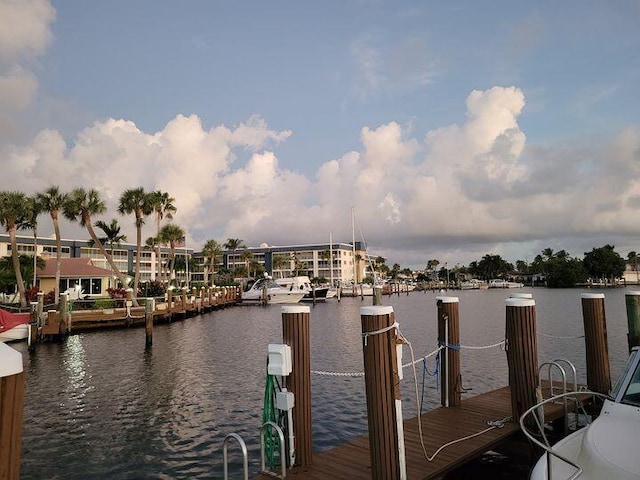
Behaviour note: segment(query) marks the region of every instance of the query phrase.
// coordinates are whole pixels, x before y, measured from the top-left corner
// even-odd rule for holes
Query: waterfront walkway
[[[438,408],[421,415],[424,442],[427,454],[431,456],[444,444],[482,431],[488,428],[488,423],[510,417],[511,413],[510,387],[504,387],[496,390],[464,399],[459,407]],[[438,478],[484,453],[495,448],[520,432],[519,423],[512,421],[505,422],[503,428],[494,428],[480,435],[454,444],[444,449],[430,463],[424,456],[420,441],[417,417],[404,421],[404,433],[407,469],[407,478],[411,480],[422,480]],[[302,480],[346,479],[363,480],[372,478],[368,436],[365,435],[326,451],[314,454],[312,465],[305,467],[296,467],[287,471],[287,478]],[[550,404],[545,406],[545,417],[547,421],[563,416],[564,410],[562,405]],[[256,479],[265,480],[274,477],[263,474]]]

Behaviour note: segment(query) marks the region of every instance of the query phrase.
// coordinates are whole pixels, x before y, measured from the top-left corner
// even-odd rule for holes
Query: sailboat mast
[[[330,231],[329,237],[330,243],[329,247],[330,255],[330,260],[329,258],[330,264],[330,283],[333,288],[334,284],[333,263],[333,253],[332,238],[332,234]]]
[[[353,264],[353,268],[354,284],[356,284],[358,279],[357,278],[356,256],[355,239],[355,211],[353,205],[351,209],[352,223],[352,244]]]

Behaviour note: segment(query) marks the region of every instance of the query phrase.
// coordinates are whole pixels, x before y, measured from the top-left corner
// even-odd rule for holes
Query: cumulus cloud
[[[247,245],[325,242],[331,232],[335,241],[351,241],[351,207],[355,207],[357,222],[374,254],[388,256],[400,263],[420,266],[428,257],[467,262],[476,258],[460,258],[461,251],[486,253],[498,248],[505,253],[553,245],[552,239],[594,238],[603,234],[624,235],[634,231],[640,195],[640,129],[629,128],[605,145],[530,147],[517,121],[525,106],[523,91],[514,87],[496,87],[470,93],[466,101],[467,115],[458,123],[429,131],[420,140],[396,122],[361,128],[361,147],[322,164],[312,179],[281,167],[276,150],[293,132],[272,130],[265,119],[255,116],[234,127],[219,125],[206,129],[199,117],[178,115],[157,132],[143,132],[132,120],[110,119],[94,123],[66,142],[56,130],[42,130],[27,146],[6,145],[0,153],[5,160],[0,189],[14,188],[17,183],[29,194],[55,183],[67,190],[79,185],[98,189],[107,202],[110,216],[114,216],[118,198],[125,189],[141,186],[148,190],[162,189],[175,197],[178,210],[175,221],[190,232],[190,245],[197,246],[209,238],[242,238]],[[133,237],[133,219],[121,218],[121,223]],[[539,251],[530,251],[521,257],[532,257]]]
[[[33,61],[44,52],[51,42],[52,38],[50,26],[55,19],[55,11],[48,0],[0,0],[0,134],[5,135],[15,133],[14,120],[13,115],[32,105],[38,89],[38,80],[32,69]]]

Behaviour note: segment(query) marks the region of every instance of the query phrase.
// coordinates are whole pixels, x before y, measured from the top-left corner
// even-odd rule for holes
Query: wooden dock
[[[38,329],[38,337],[53,337],[82,332],[89,330],[111,328],[122,328],[145,325],[146,315],[144,303],[147,299],[139,298],[141,306],[132,306],[133,302],[122,299],[113,299],[114,307],[94,309],[74,309],[63,315],[58,311],[48,311],[43,315],[44,321]],[[240,300],[240,290],[235,287],[226,288],[218,287],[207,292],[203,290],[189,295],[185,292],[174,295],[170,295],[162,301],[154,301],[154,308],[151,314],[153,318],[153,323],[166,323],[214,310],[238,304]]]
[[[503,419],[511,416],[511,406],[510,387],[506,387],[464,399],[459,407],[437,408],[422,415],[421,419],[425,446],[428,455],[432,455],[444,444],[482,431],[488,428],[490,422]],[[486,452],[495,448],[520,432],[519,422],[507,421],[502,428],[496,428],[467,440],[456,443],[444,449],[430,463],[424,456],[420,441],[417,417],[403,421],[407,470],[407,478],[413,480],[424,480],[438,478]],[[287,471],[287,477],[300,480],[349,479],[368,479],[372,478],[368,435],[365,435],[326,451],[314,454],[313,462],[310,466],[293,468]],[[561,418],[564,414],[564,407],[558,404],[550,404],[545,407],[545,417],[546,421]],[[273,477],[262,473],[255,478],[265,480]]]

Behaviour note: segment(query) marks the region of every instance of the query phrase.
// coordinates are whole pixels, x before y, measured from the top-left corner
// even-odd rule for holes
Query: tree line
[[[536,275],[544,279],[545,285],[549,287],[571,287],[590,281],[606,281],[612,283],[622,276],[628,263],[636,273],[640,257],[635,251],[629,252],[626,259],[616,252],[614,246],[608,244],[601,247],[594,248],[589,252],[585,252],[583,258],[574,257],[564,250],[555,251],[550,248],[545,248],[529,263],[523,260],[516,260],[515,265],[505,260],[499,255],[487,254],[477,261],[473,261],[467,266],[456,265],[450,270],[445,267],[437,269],[441,262],[435,259],[429,260],[425,268],[425,280],[430,272],[436,272],[439,278],[444,278],[451,273],[455,279],[466,274],[483,280],[515,278]]]

